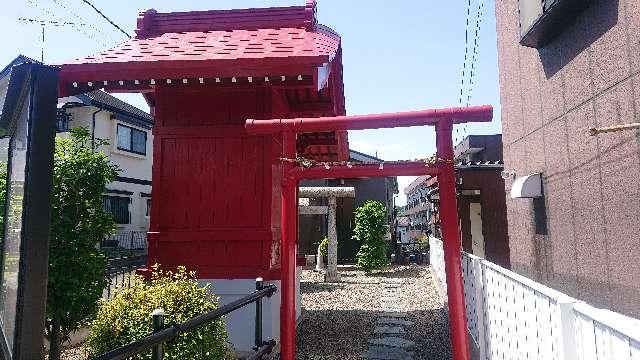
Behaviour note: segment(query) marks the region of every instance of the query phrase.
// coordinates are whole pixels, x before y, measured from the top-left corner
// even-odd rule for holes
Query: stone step
[[[363,356],[368,359],[383,360],[412,360],[413,358],[414,352],[410,352],[403,349],[390,347],[380,346],[370,346],[367,351]]]
[[[405,312],[396,312],[389,311],[381,313],[383,314],[380,315],[384,317],[405,318],[407,318],[410,316]]]
[[[389,326],[383,325],[381,326],[376,326],[374,330],[375,335],[376,334],[404,334],[406,333],[405,329],[399,326]]]
[[[415,346],[415,342],[399,337],[388,336],[390,337],[376,338],[368,340],[369,344],[373,345],[390,347],[399,348],[410,348]]]
[[[394,317],[381,317],[377,319],[377,323],[380,324],[400,325],[401,326],[409,326],[413,325],[413,322]]]

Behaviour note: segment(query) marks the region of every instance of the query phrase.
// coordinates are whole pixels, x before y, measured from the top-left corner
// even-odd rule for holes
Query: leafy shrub
[[[357,265],[367,272],[380,268],[388,264],[386,257],[386,244],[384,240],[385,230],[386,209],[382,203],[377,201],[368,201],[355,210],[355,226],[353,238],[361,243],[357,256]]]
[[[153,269],[151,281],[145,282],[138,276],[130,288],[120,289],[114,298],[103,304],[91,326],[91,332],[85,344],[90,354],[94,356],[140,339],[152,333],[152,312],[159,307],[165,311],[165,326],[181,323],[198,315],[214,310],[218,305],[216,297],[209,292],[209,285],[199,287],[194,272],[189,272],[183,267],[179,267],[176,272],[160,270],[157,264]],[[223,318],[186,333],[179,335],[176,340],[165,344],[165,360],[231,359],[226,330]],[[135,359],[151,359],[151,351],[140,355]]]
[[[418,239],[418,249],[422,251],[429,251],[429,245],[430,247],[429,240],[429,236],[425,234]]]
[[[328,237],[324,237],[320,243],[319,248],[320,254],[326,259],[328,256],[328,250],[329,242]]]
[[[96,313],[101,296],[107,282],[105,273],[106,257],[96,248],[96,244],[107,236],[114,228],[114,221],[112,215],[104,211],[102,197],[106,185],[116,178],[118,169],[104,153],[97,151],[97,147],[108,143],[100,139],[92,140],[89,131],[85,128],[71,129],[71,137],[67,139],[56,138],[54,158],[51,223],[51,233],[49,245],[49,254],[45,335],[50,341],[49,360],[60,360],[61,344],[73,331],[77,329]]]

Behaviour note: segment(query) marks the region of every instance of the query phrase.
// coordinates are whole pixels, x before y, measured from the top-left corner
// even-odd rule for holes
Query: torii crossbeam
[[[460,255],[461,243],[458,228],[458,218],[456,201],[452,131],[453,124],[472,122],[488,122],[492,120],[493,109],[490,105],[370,115],[264,120],[247,120],[245,126],[248,134],[282,134],[283,160],[282,168],[281,217],[282,294],[280,338],[281,342],[281,360],[295,360],[296,328],[295,295],[297,217],[297,183],[303,179],[424,175],[428,174],[437,176],[440,188],[440,210],[443,237],[451,338],[454,360],[470,360],[463,284]],[[343,130],[354,130],[418,126],[434,126],[436,133],[436,155],[433,161],[405,161],[362,165],[346,163],[312,163],[296,157],[296,136],[301,133]]]

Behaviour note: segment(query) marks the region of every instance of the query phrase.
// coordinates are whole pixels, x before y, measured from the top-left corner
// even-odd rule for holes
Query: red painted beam
[[[345,130],[358,130],[382,128],[389,128],[419,126],[430,125],[434,126],[442,120],[450,120],[454,123],[479,122],[491,122],[494,109],[489,105],[482,106],[460,107],[403,112],[366,115],[307,118],[261,120],[250,119],[246,121],[245,127],[250,134],[269,134],[287,131],[297,133]]]
[[[454,360],[470,360],[469,345],[467,334],[467,324],[463,282],[460,253],[462,248],[458,224],[458,218],[456,198],[454,166],[452,162],[441,163],[441,172],[438,177],[440,200],[439,214],[441,223],[444,247],[444,257],[449,313],[449,322],[452,350]],[[436,127],[436,145],[438,158],[445,159],[453,159],[454,155],[452,137],[452,130],[453,126],[451,122],[441,122]]]
[[[293,167],[293,163],[284,163],[282,167],[281,217],[281,290],[280,325],[281,359],[286,360],[295,360],[296,346],[296,252],[297,230],[297,181],[287,176]],[[283,133],[283,156],[295,156],[296,135],[292,133]]]
[[[329,165],[328,169],[323,166],[315,166],[310,168],[294,167],[289,173],[292,177],[298,180],[307,179],[325,179],[348,178],[376,177],[397,176],[409,176],[432,175],[436,176],[439,172],[438,165],[428,165],[423,162],[410,161],[412,162],[398,162],[379,164],[354,165],[350,167],[345,165],[333,166]]]

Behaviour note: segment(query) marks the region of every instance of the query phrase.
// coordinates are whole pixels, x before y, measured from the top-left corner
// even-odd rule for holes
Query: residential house
[[[333,179],[327,180],[307,180],[301,181],[300,186],[346,186],[355,188],[355,198],[337,198],[336,219],[336,225],[338,237],[338,261],[342,263],[352,263],[355,259],[360,244],[352,239],[354,223],[354,210],[368,200],[376,200],[384,204],[387,210],[387,225],[389,229],[386,239],[390,242],[392,235],[394,220],[395,199],[394,195],[398,193],[397,177],[381,177],[376,178]],[[318,243],[327,235],[326,222],[326,216],[316,215],[299,215],[298,252],[302,255],[309,255],[316,254]],[[382,163],[382,159],[353,150],[349,150],[349,161],[356,163]],[[311,205],[325,205],[326,199],[311,199]]]
[[[504,181],[501,176],[503,169],[501,135],[470,135],[454,147],[458,210],[461,239],[464,251],[509,268],[509,238],[507,232],[506,207],[503,195]],[[420,176],[404,190],[407,197],[407,203],[401,215],[408,217],[410,223],[408,232],[409,242],[414,242],[426,235],[441,236],[439,214],[439,197],[437,176]]]
[[[105,208],[112,213],[115,219],[117,230],[116,234],[104,243],[109,246],[117,246],[128,249],[146,249],[146,235],[149,225],[149,213],[151,198],[151,186],[152,150],[153,136],[151,130],[154,121],[151,115],[101,90],[97,90],[85,94],[59,99],[57,114],[57,130],[61,136],[67,136],[69,129],[85,126],[91,133],[92,139],[105,139],[109,145],[100,146],[99,150],[107,154],[112,162],[120,168],[120,172],[115,181],[107,185],[103,199]]]
[[[454,151],[456,162],[455,169],[459,220],[463,249],[467,252],[486,259],[507,268],[510,268],[509,251],[509,237],[507,231],[507,220],[505,199],[502,195],[504,187],[502,155],[502,142],[500,133],[495,135],[470,135],[455,146]]]
[[[495,2],[499,62],[505,170],[510,177],[505,186],[510,244],[510,262],[513,270],[589,303],[640,318],[640,221],[640,133],[633,129],[590,135],[590,129],[637,123],[640,116],[640,2],[635,0],[585,1],[558,0],[550,3],[530,0],[504,0]]]
[[[107,185],[103,201],[105,208],[113,214],[116,222],[116,233],[106,241],[106,245],[117,246],[128,249],[146,249],[146,235],[149,225],[149,213],[151,198],[151,177],[153,136],[151,130],[153,123],[153,116],[99,89],[88,93],[71,97],[59,98],[58,103],[56,128],[58,136],[66,137],[71,128],[85,127],[89,130],[93,139],[104,139],[109,143],[98,148],[109,156],[110,160],[120,168],[120,172],[115,181]],[[23,55],[19,55],[0,72],[0,76],[9,71],[12,66],[25,62],[38,62]],[[0,142],[0,149],[8,149],[8,138],[2,138]],[[0,152],[0,161],[6,162],[6,152]]]

